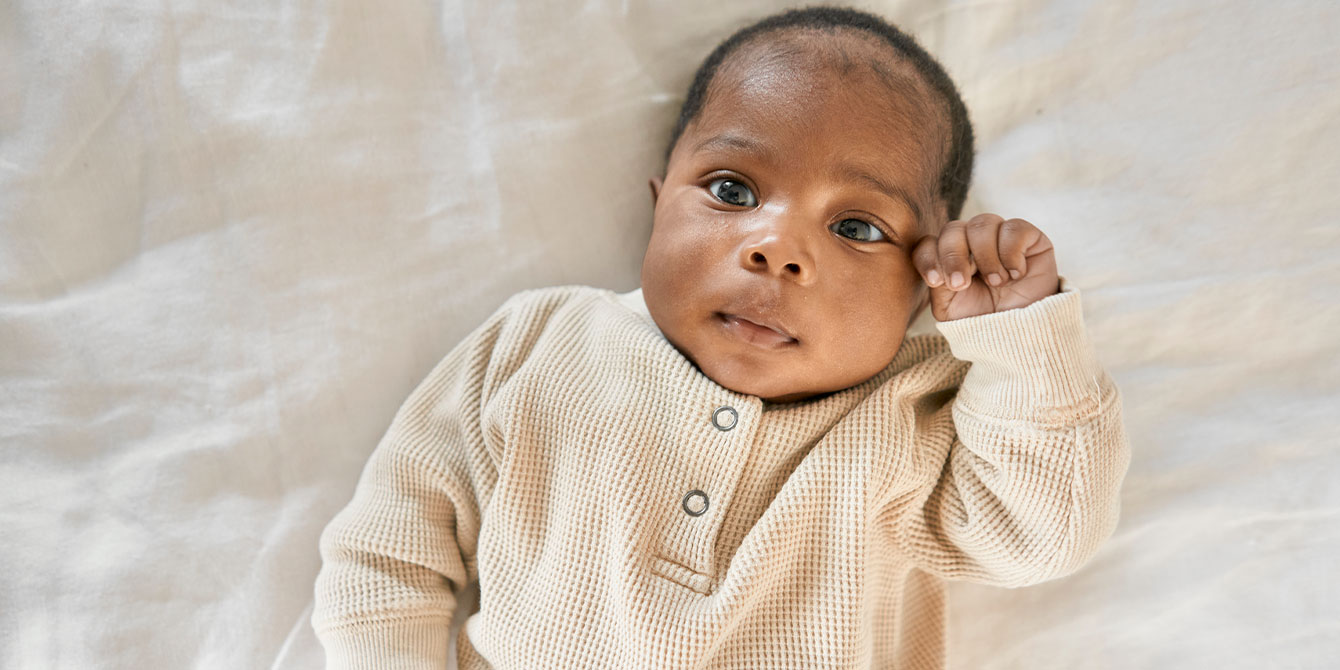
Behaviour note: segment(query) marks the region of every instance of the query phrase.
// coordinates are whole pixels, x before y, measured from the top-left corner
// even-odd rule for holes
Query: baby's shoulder
[[[966,362],[954,358],[949,344],[941,334],[933,331],[906,335],[895,357],[885,370],[860,386],[868,393],[885,397],[916,398],[930,394],[939,394],[956,389],[962,381],[969,366]]]
[[[504,302],[501,309],[522,309],[563,304],[573,302],[585,302],[596,300],[609,299],[615,295],[612,291],[584,285],[558,285],[521,290],[514,294]]]
[[[529,327],[560,317],[573,318],[575,312],[589,311],[581,308],[596,304],[612,304],[618,296],[612,291],[584,285],[562,285],[521,290],[505,300],[491,318],[513,326],[525,324]]]
[[[561,285],[523,290],[508,298],[492,317],[499,329],[499,343],[527,350],[543,341],[561,345],[575,345],[613,329],[623,331],[617,324],[625,321],[640,325],[651,320],[642,306],[640,292],[618,293],[611,290],[582,285]]]

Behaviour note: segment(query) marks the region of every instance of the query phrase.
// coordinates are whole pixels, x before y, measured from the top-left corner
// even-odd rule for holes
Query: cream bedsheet
[[[769,2],[432,2],[132,0],[100,3],[0,0],[0,668],[318,668],[322,654],[308,626],[319,530],[350,497],[357,474],[401,401],[451,346],[516,289],[563,283],[634,289],[651,213],[647,185],[693,67],[730,30],[779,6]],[[1340,3],[1236,2],[866,2],[916,33],[958,79],[975,121],[981,150],[969,209],[1030,218],[1054,239],[1062,273],[1081,287],[1096,348],[1123,390],[1134,453],[1118,532],[1089,567],[1067,579],[1019,590],[951,584],[950,664],[957,670],[1107,668],[1340,668],[1340,298]]]

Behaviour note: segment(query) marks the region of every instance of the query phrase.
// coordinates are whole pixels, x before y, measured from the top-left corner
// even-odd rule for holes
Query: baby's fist
[[[1052,243],[1039,229],[1023,219],[1005,219],[994,214],[982,213],[967,221],[957,220],[947,223],[937,236],[926,236],[918,242],[912,253],[913,263],[930,288],[932,313],[938,321],[947,321],[1023,307],[1058,292],[1059,282]]]

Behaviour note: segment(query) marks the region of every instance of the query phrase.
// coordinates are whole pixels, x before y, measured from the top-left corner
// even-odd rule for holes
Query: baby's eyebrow
[[[841,172],[845,179],[859,180],[867,182],[889,198],[902,203],[910,209],[916,222],[920,222],[922,218],[921,210],[915,199],[911,197],[906,190],[886,182],[859,167],[852,165],[844,165]]]
[[[771,147],[757,140],[735,133],[727,132],[708,138],[695,146],[694,153],[707,149],[734,149],[741,150],[759,155],[769,162],[776,162],[776,154]]]

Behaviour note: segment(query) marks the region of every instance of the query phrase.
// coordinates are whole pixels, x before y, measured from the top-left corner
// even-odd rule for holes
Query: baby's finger
[[[937,246],[939,264],[949,288],[959,290],[967,288],[975,271],[970,254],[965,223],[958,220],[947,223],[940,233]]]
[[[1010,279],[1006,270],[1002,267],[998,250],[998,231],[1003,220],[999,215],[984,213],[973,217],[966,226],[970,252],[977,269],[987,283],[992,286],[999,286]]]
[[[1017,279],[1027,274],[1027,264],[1025,252],[1041,237],[1041,231],[1026,220],[1014,218],[1003,222],[1000,227],[998,244],[1000,259],[1012,278]]]
[[[915,246],[912,253],[913,264],[916,269],[930,287],[938,287],[942,285],[944,280],[938,264],[937,236],[926,235]]]

